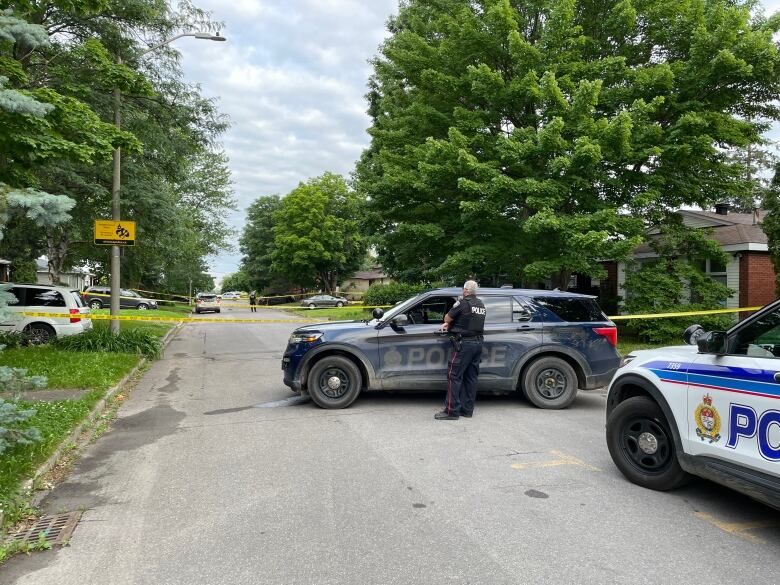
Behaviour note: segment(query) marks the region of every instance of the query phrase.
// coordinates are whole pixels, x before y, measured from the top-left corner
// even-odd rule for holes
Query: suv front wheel
[[[564,360],[556,357],[542,357],[532,362],[527,368],[522,379],[522,389],[526,397],[534,406],[545,409],[562,409],[568,407],[576,397],[578,386],[578,380],[574,368]]]
[[[90,301],[89,305],[91,309],[95,309],[95,310],[103,308],[103,304],[100,300],[94,299]]]
[[[308,391],[313,401],[322,408],[329,409],[338,409],[345,408],[352,404],[359,395],[362,384],[362,378],[359,370],[355,364],[347,358],[336,356],[330,356],[323,358],[314,364],[308,375]]]
[[[663,491],[674,489],[682,485],[688,480],[689,476],[679,465],[673,436],[669,428],[669,424],[659,406],[647,397],[632,397],[619,404],[608,417],[606,428],[606,434],[608,449],[615,464],[627,479],[636,484],[646,488]]]

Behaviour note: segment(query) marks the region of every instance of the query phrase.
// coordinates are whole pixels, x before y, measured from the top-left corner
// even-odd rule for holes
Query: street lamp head
[[[216,41],[226,41],[226,38],[220,35],[218,30],[216,35],[209,33],[194,33],[194,37],[198,39]]]

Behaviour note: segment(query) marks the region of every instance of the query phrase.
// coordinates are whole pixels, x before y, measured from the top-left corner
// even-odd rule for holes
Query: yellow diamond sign
[[[95,220],[94,229],[94,243],[101,245],[114,245],[131,246],[135,245],[136,224],[135,221],[116,220]]]

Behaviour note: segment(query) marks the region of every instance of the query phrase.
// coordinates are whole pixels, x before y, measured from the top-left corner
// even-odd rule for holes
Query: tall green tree
[[[776,294],[780,297],[780,163],[776,163],[774,170],[774,174],[769,187],[764,195],[762,208],[767,212],[762,222],[761,227],[766,234],[768,239],[768,248],[775,274],[776,290]]]
[[[123,146],[122,191],[123,216],[139,222],[139,243],[123,257],[123,285],[175,292],[186,291],[190,278],[206,281],[207,257],[229,247],[231,234],[226,221],[227,213],[235,207],[226,158],[217,140],[228,124],[213,102],[202,97],[197,87],[183,83],[176,50],[169,46],[140,60],[135,57],[143,50],[186,29],[208,30],[219,26],[188,2],[179,2],[173,10],[165,0],[45,0],[8,2],[17,19],[38,24],[45,32],[41,47],[32,53],[18,42],[0,61],[0,75],[4,64],[25,74],[19,82],[39,92],[56,92],[67,105],[77,101],[85,127],[112,130],[116,135],[93,146],[94,156],[59,156],[34,163],[30,171],[41,188],[55,188],[76,200],[72,221],[47,230],[43,244],[53,276],[74,264],[88,263],[98,274],[108,275],[109,249],[92,246],[92,220],[111,215],[111,151],[114,145]],[[118,134],[111,121],[113,114],[112,90],[118,87],[122,92],[123,132]],[[116,65],[119,56],[126,64]]]
[[[643,235],[643,220],[649,224],[665,210],[687,205],[709,206],[714,199],[731,198],[743,188],[740,165],[730,157],[730,150],[758,143],[763,125],[750,120],[777,120],[780,88],[780,56],[772,38],[780,19],[751,16],[752,0],[624,0],[606,3],[587,0],[406,0],[388,26],[390,34],[375,62],[368,95],[372,142],[357,167],[357,188],[367,196],[380,260],[392,274],[411,279],[434,275],[453,280],[469,275],[489,280],[535,281],[548,276],[559,288],[565,288],[573,271],[602,277],[601,259],[626,257]]]
[[[281,275],[277,274],[273,265],[273,254],[275,250],[274,228],[275,222],[274,215],[280,208],[282,203],[279,195],[260,196],[248,207],[246,223],[239,241],[240,250],[243,255],[239,271],[247,276],[247,288],[261,290],[272,288],[281,279]]]
[[[282,200],[279,209],[273,214],[274,224],[273,230],[275,247],[272,256],[274,270],[291,281],[305,286],[316,285],[330,293],[334,291],[342,279],[358,269],[366,251],[366,240],[359,229],[364,201],[355,191],[349,189],[343,177],[332,173],[327,173],[299,185]]]

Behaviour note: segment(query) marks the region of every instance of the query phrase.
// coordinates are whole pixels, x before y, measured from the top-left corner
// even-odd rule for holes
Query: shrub
[[[54,342],[55,346],[66,350],[86,352],[103,352],[140,354],[152,358],[159,357],[162,350],[162,344],[158,336],[149,331],[137,329],[124,329],[117,335],[113,335],[109,328],[96,328],[82,334],[64,337],[58,337]]]
[[[21,347],[25,345],[28,339],[28,334],[22,332],[4,331],[0,333],[0,345],[5,349],[12,349]]]
[[[390,284],[372,284],[362,299],[364,304],[369,306],[378,305],[392,305],[405,300],[428,289],[428,286],[421,284],[390,283]]]

